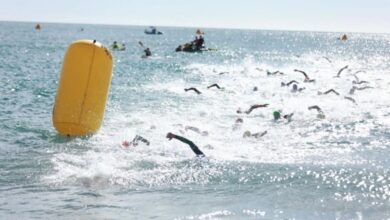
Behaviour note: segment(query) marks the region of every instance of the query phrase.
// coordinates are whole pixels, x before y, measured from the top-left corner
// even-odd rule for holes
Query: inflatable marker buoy
[[[113,59],[111,53],[101,44],[95,41],[89,40],[79,40],[70,45],[66,53],[63,64],[55,102],[53,109],[53,125],[60,134],[74,136],[79,136],[94,133],[99,129],[103,118],[111,80],[113,63]]]

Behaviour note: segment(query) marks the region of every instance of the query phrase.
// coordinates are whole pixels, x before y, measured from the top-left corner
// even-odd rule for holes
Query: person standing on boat
[[[195,40],[192,42],[195,48],[193,49],[197,50],[201,50],[204,46],[204,36],[203,38],[204,32],[199,29],[196,32]]]

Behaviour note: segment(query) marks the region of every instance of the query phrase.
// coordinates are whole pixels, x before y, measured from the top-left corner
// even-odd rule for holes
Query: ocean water
[[[35,31],[32,23],[0,22],[0,219],[390,219],[390,35],[350,33],[347,43],[336,40],[342,33],[205,29],[206,46],[218,50],[200,53],[175,53],[174,48],[193,39],[195,28],[162,28],[163,36],[150,36],[143,34],[144,27],[58,24],[42,24],[42,31]],[[112,82],[103,125],[98,133],[89,137],[69,138],[59,136],[52,125],[51,114],[64,55],[69,43],[79,39],[95,39],[108,46],[114,41],[126,43],[127,51],[112,51],[115,60]],[[164,138],[169,131],[189,138],[208,156],[198,160],[185,144]],[[140,145],[126,149],[121,146],[122,140],[132,140],[135,135],[141,135],[151,142],[150,146]],[[274,110],[282,110],[285,114],[294,113],[291,121],[282,120],[275,122],[272,115]],[[281,87],[281,83],[296,79],[299,87],[306,87],[302,92],[292,93],[291,87]],[[256,109],[250,114],[237,114],[236,109],[247,110],[252,104],[269,104],[268,108]],[[150,59],[143,59],[138,40],[151,48],[153,55]],[[305,70],[316,83],[304,83],[302,74],[292,71],[295,69]],[[267,131],[262,138],[242,138],[245,130],[253,133]],[[316,112],[307,110],[312,105],[320,106],[326,117],[319,120]],[[209,134],[201,135],[184,127],[192,125]],[[352,83],[357,70],[359,79],[369,83],[357,85]],[[189,87],[195,87],[202,91],[201,95],[183,90]],[[349,95],[352,86],[369,87]],[[335,89],[339,94],[317,95],[329,89]],[[346,65],[348,69],[342,72],[340,77],[335,77],[339,69]],[[206,88],[216,82],[224,89]],[[267,70],[273,72],[278,70],[285,74],[267,75]],[[244,122],[239,127],[234,121],[241,117]],[[353,97],[357,104],[343,97]]]

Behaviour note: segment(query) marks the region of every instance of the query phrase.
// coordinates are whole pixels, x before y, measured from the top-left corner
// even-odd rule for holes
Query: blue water
[[[390,53],[390,35],[348,33],[350,38],[346,43],[336,40],[340,33],[205,29],[206,46],[219,50],[194,54],[173,52],[178,45],[190,41],[194,34],[194,28],[161,28],[162,36],[143,35],[143,27],[57,24],[42,24],[42,31],[35,31],[32,23],[0,22],[0,219],[243,219],[390,219],[390,213]],[[114,41],[126,43],[127,51],[112,51],[115,60],[112,82],[103,125],[98,133],[90,137],[68,139],[57,134],[51,123],[51,114],[63,58],[68,44],[79,39],[95,39],[108,46]],[[203,159],[196,159],[188,147],[175,140],[169,141],[164,137],[168,131],[185,136],[195,142],[208,157]],[[131,140],[137,133],[151,141],[151,146],[141,145],[126,149],[121,146],[122,140]],[[369,82],[366,86],[374,87],[349,94],[355,72],[361,70],[358,77]],[[271,115],[275,109],[294,114],[291,122],[284,121],[274,122]],[[296,79],[305,90],[297,94],[279,84]],[[270,104],[267,108],[254,110],[251,114],[236,114],[238,107],[246,111],[252,104]],[[153,55],[150,59],[143,59],[138,40],[152,49]],[[317,83],[303,83],[303,76],[293,71],[295,68],[305,70]],[[312,105],[319,105],[326,115],[325,119],[317,119],[316,112],[306,109]],[[269,133],[260,138],[243,138],[244,131]],[[184,127],[193,126],[209,133],[205,137]],[[334,88],[340,95],[320,95],[316,94]],[[187,87],[197,87],[203,95],[183,91]],[[284,71],[284,75],[267,76],[267,71]],[[334,77],[340,68],[349,65],[339,78]],[[218,83],[223,89],[206,89],[212,83]],[[241,126],[234,125],[238,116],[245,121]],[[348,96],[356,100],[356,105],[343,97]],[[259,91],[252,91],[256,85]]]

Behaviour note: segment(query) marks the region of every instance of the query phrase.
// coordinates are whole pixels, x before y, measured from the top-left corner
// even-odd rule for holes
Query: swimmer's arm
[[[136,140],[138,140],[146,144],[146,145],[150,145],[150,142],[145,138],[141,136],[137,135],[135,139],[134,138],[133,142]]]
[[[193,87],[190,88],[186,88],[184,89],[186,92],[191,90],[195,92],[199,95],[202,93],[197,89]]]
[[[294,80],[293,80],[289,82],[285,85],[289,86],[293,83],[297,83],[298,85],[298,82]]]
[[[303,74],[305,78],[305,79],[309,80],[309,78],[307,74],[305,74],[307,73],[301,70],[295,69],[293,70],[296,72],[298,72]]]
[[[189,145],[193,152],[198,156],[205,156],[203,152],[191,141],[185,138],[178,135],[172,134],[173,133],[168,133],[166,137],[170,140],[173,138],[178,140]]]
[[[266,107],[270,104],[257,104],[252,106],[251,105],[250,109],[249,109],[244,113],[249,114],[254,110],[254,109]]]
[[[340,77],[341,73],[346,69],[348,68],[348,65],[346,65],[346,66],[340,69],[336,77]]]
[[[326,94],[330,94],[328,93],[332,92],[337,95],[340,95],[338,92],[333,89],[331,89],[323,93]]]
[[[214,83],[216,84],[213,84],[207,87],[209,89],[213,87],[215,87],[219,89],[221,89],[221,88],[218,84]]]
[[[308,107],[308,110],[310,110],[314,109],[318,111],[318,112],[322,112],[321,108],[319,106],[316,105]]]

